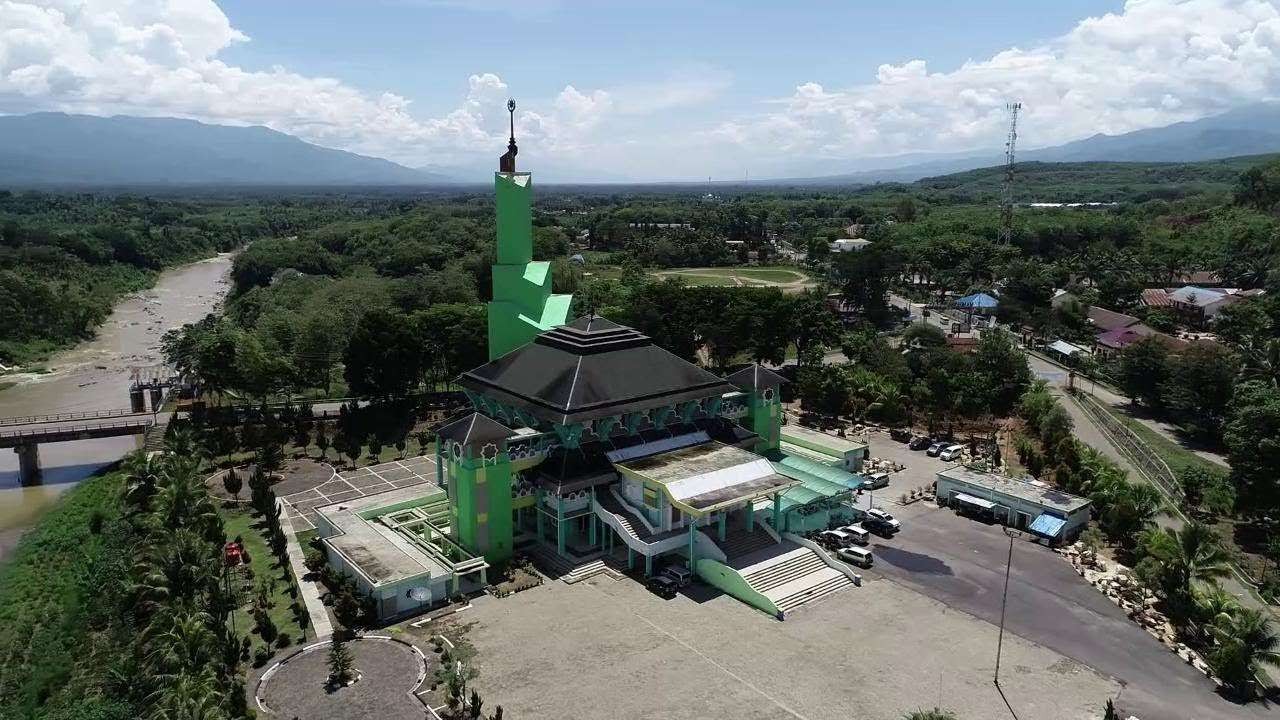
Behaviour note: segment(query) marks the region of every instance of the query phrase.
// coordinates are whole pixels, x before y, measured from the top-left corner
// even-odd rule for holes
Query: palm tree
[[[137,577],[133,590],[140,600],[142,610],[152,610],[163,605],[192,600],[216,592],[221,558],[218,553],[218,548],[187,528],[169,533],[160,533],[153,538],[134,570]]]
[[[1250,608],[1239,608],[1234,613],[1218,618],[1210,629],[1217,645],[1207,658],[1213,670],[1226,685],[1238,693],[1244,693],[1252,684],[1262,665],[1280,666],[1280,639],[1273,632],[1270,621],[1261,610]]]
[[[1210,527],[1198,522],[1192,522],[1177,530],[1167,528],[1152,532],[1144,542],[1148,553],[1157,564],[1159,588],[1172,611],[1185,618],[1197,610],[1194,593],[1198,584],[1209,584],[1229,574],[1228,556],[1218,537]]]
[[[1134,540],[1141,531],[1152,526],[1164,507],[1163,496],[1152,486],[1145,483],[1135,483],[1109,476],[1107,483],[1093,492],[1091,497],[1101,510],[1101,525],[1108,535],[1121,541],[1123,545],[1131,547]]]
[[[199,672],[202,668],[218,659],[219,642],[211,629],[214,619],[207,613],[181,607],[175,608],[167,607],[156,613],[142,633],[142,646],[145,653],[144,659],[150,674],[158,679],[175,678],[180,675]]]
[[[144,452],[130,454],[124,461],[125,483],[122,491],[124,503],[130,508],[131,513],[145,512],[149,507],[151,498],[155,493],[161,463],[153,461],[150,455]]]
[[[1207,588],[1198,590],[1194,593],[1194,597],[1199,616],[1205,625],[1212,625],[1224,618],[1228,619],[1241,608],[1236,597],[1216,585],[1211,585]]]
[[[227,720],[228,716],[223,707],[225,699],[216,677],[210,667],[197,674],[183,674],[163,683],[147,697],[147,705],[151,708],[147,715],[148,720]]]

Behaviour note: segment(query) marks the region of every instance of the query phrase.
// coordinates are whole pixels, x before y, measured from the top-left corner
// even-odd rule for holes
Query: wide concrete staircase
[[[843,573],[831,567],[814,551],[784,540],[782,546],[791,546],[779,554],[774,554],[753,564],[737,568],[749,586],[773,602],[781,612],[785,614],[801,605],[824,598],[853,585],[852,581]]]
[[[622,575],[607,564],[600,555],[588,559],[580,560],[562,557],[553,550],[535,544],[529,550],[529,555],[537,568],[551,579],[559,579],[568,584],[573,584],[600,574],[604,574],[614,579],[622,579]]]

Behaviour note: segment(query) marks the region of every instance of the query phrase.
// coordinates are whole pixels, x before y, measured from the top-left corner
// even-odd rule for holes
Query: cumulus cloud
[[[219,60],[219,54],[233,44],[250,41],[211,0],[0,0],[0,111],[62,110],[70,112],[175,116],[229,124],[260,124],[325,145],[411,162],[438,161],[500,146],[506,134],[506,83],[490,72],[470,76],[467,93],[456,109],[438,118],[415,118],[405,97],[392,93],[370,93],[329,78],[305,76],[279,66],[255,73]],[[590,130],[608,108],[608,95],[602,91],[582,92],[568,85],[543,118],[523,112],[520,125],[555,147],[571,145],[575,139],[565,134]]]
[[[730,143],[748,145],[764,152],[852,157],[920,151],[949,151],[998,145],[1006,118],[1005,103],[1016,99],[1024,103],[1022,130],[1029,146],[1050,145],[1099,133],[1117,133],[1206,116],[1246,103],[1280,97],[1280,11],[1272,0],[1128,0],[1121,12],[1084,19],[1065,35],[1033,47],[1008,49],[983,60],[968,62],[951,72],[930,72],[924,59],[878,67],[872,82],[836,90],[808,81],[766,111],[721,122],[709,135]]]

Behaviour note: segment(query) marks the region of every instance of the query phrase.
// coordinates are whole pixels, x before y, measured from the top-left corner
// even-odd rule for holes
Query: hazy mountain
[[[1063,162],[1188,162],[1280,152],[1280,103],[1254,105],[1202,119],[1115,135],[1101,134],[1057,146],[1019,151],[1018,161]],[[802,184],[859,184],[881,182],[909,182],[922,178],[1003,164],[1002,150],[968,155],[944,156],[918,163],[902,163],[903,156],[882,159],[880,168],[828,176],[791,179],[784,182]]]
[[[51,113],[0,117],[0,185],[143,185],[166,184],[285,185],[415,185],[456,182],[453,177],[416,170],[386,160],[313,145],[292,136],[262,127],[221,126],[174,118],[102,117]]]

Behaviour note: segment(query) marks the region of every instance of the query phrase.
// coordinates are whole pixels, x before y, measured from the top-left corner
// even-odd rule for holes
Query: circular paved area
[[[330,692],[326,686],[329,643],[324,643],[305,651],[277,668],[260,686],[257,694],[273,716],[311,720],[350,720],[354,718],[376,718],[380,720],[421,720],[425,712],[424,706],[414,696],[424,669],[424,660],[410,646],[394,641],[365,638],[348,643],[361,679],[353,685]]]

